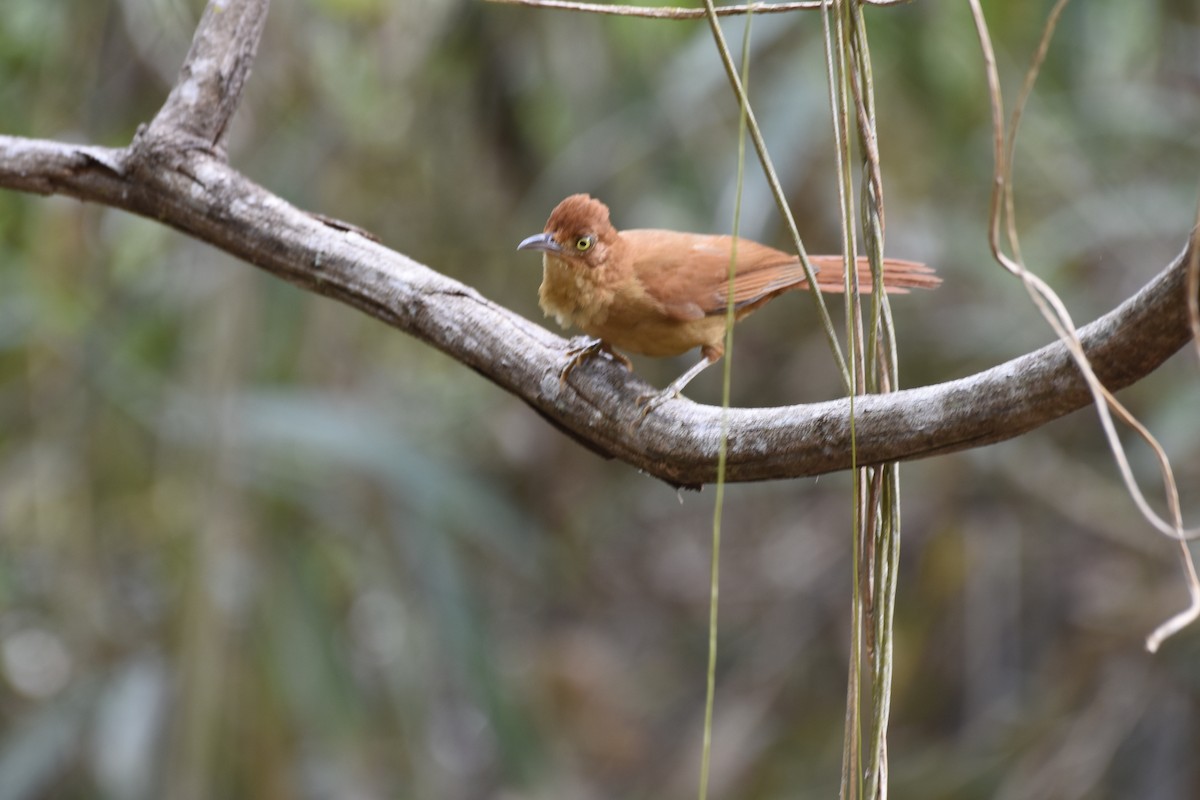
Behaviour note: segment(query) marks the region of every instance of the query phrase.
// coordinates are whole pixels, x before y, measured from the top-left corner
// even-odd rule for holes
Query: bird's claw
[[[627,369],[632,371],[632,364],[626,356],[613,350],[606,342],[598,338],[584,337],[577,337],[571,340],[571,345],[565,354],[567,360],[560,372],[560,386],[565,385],[569,375],[575,368],[588,359],[605,353],[609,358],[622,364]]]
[[[637,403],[641,408],[638,420],[638,424],[642,421],[653,411],[666,402],[677,398],[681,396],[679,392],[668,386],[668,389],[639,397]]]

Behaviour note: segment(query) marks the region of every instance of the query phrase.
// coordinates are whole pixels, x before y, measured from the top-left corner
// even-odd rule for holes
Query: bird
[[[659,404],[680,395],[687,383],[723,356],[730,290],[729,269],[735,245],[732,237],[655,229],[618,230],[611,224],[609,206],[587,194],[574,194],[561,201],[551,213],[541,233],[524,238],[516,250],[542,252],[543,276],[538,295],[540,309],[564,328],[576,327],[591,338],[568,352],[570,359],[560,373],[562,381],[583,360],[603,353],[632,371],[632,362],[620,351],[654,357],[673,357],[699,347],[702,358],[661,392],[644,397],[643,415]],[[732,290],[735,321],[739,321],[782,293],[809,286],[798,256],[740,237],[736,240],[736,262]],[[912,260],[884,259],[883,284],[888,293],[906,293],[912,288],[934,289],[941,281],[930,267]],[[810,257],[821,291],[844,292],[842,255]],[[857,259],[860,291],[871,291],[871,274],[868,259]]]

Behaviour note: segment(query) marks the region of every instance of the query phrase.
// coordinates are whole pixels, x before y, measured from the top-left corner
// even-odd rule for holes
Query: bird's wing
[[[633,266],[640,283],[669,316],[684,320],[725,312],[729,295],[729,270],[732,246],[732,237],[653,230],[628,230],[621,233],[635,255]],[[733,284],[733,303],[739,308],[751,305],[803,283],[804,274],[796,257],[740,237],[737,242],[737,267]]]

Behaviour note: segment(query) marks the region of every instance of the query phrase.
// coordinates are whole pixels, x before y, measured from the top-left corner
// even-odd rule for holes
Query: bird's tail
[[[883,280],[886,291],[890,294],[906,294],[912,289],[934,289],[942,282],[931,267],[919,262],[900,259],[886,258],[883,263]],[[817,256],[810,259],[819,270],[817,280],[823,292],[842,292],[845,288],[842,256]],[[865,257],[858,257],[857,264],[859,291],[866,294],[872,291],[872,276],[869,260]]]

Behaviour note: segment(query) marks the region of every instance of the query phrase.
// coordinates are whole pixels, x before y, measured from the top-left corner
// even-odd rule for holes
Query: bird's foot
[[[565,385],[569,374],[578,366],[586,360],[601,355],[607,355],[610,359],[622,364],[628,370],[632,371],[632,363],[626,356],[612,349],[610,345],[601,339],[591,337],[582,336],[571,339],[571,345],[565,354],[566,362],[560,371],[560,385]]]
[[[664,389],[657,393],[642,396],[637,400],[642,409],[638,419],[639,424],[653,411],[666,402],[670,400],[682,397],[682,391],[694,377],[718,358],[720,354],[712,355],[707,351],[702,359]]]
[[[641,408],[638,420],[638,424],[643,420],[653,411],[666,402],[681,397],[680,391],[673,386],[670,386],[660,392],[644,395],[638,398],[637,403]]]

